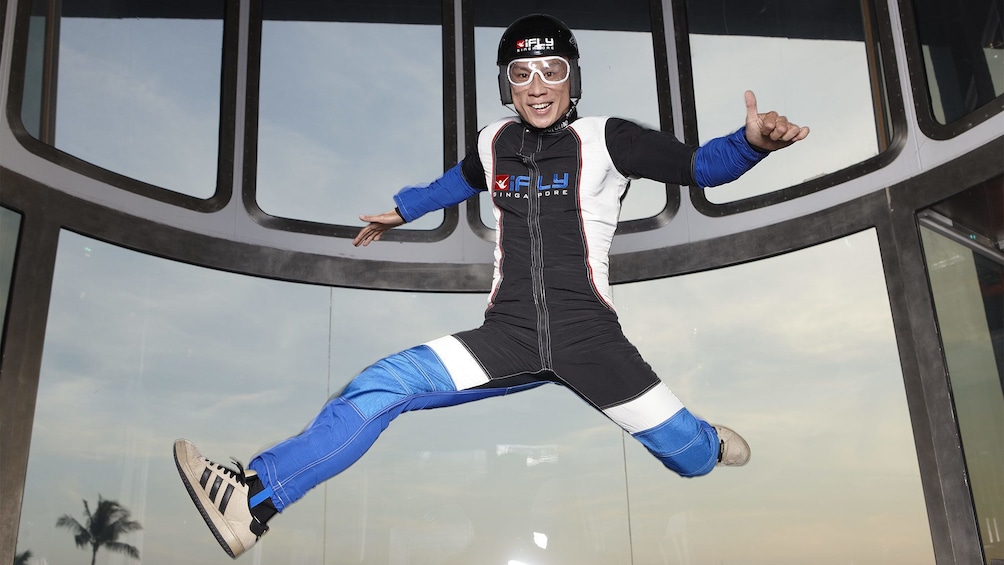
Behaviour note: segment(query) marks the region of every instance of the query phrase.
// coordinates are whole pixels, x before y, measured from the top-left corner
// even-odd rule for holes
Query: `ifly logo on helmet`
[[[555,46],[555,42],[554,38],[528,38],[524,39],[516,40],[516,52],[519,53],[536,51],[541,50],[553,50]]]

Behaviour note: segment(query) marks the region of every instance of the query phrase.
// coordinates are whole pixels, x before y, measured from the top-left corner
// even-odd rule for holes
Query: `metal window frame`
[[[256,198],[259,99],[258,95],[261,75],[262,26],[262,0],[251,0],[249,37],[247,45],[247,92],[244,118],[242,200],[245,210],[255,222],[269,229],[351,239],[359,232],[360,227],[280,217],[268,214],[259,207]],[[441,0],[442,10],[443,140],[443,171],[447,170],[458,162],[458,129],[456,124],[462,81],[458,81],[457,48],[457,27],[456,8],[452,0]],[[443,240],[453,233],[459,223],[459,206],[444,210],[443,222],[434,229],[420,229],[398,228],[383,235],[381,240],[391,242],[434,242]]]
[[[934,117],[933,108],[923,56],[923,46],[920,40],[916,20],[916,12],[913,0],[900,0],[900,17],[902,24],[904,47],[913,55],[907,59],[907,69],[909,73],[912,92],[915,103],[914,110],[921,130],[927,137],[937,140],[946,140],[960,135],[1004,112],[1004,94],[998,96],[990,102],[951,122],[943,124]]]
[[[850,180],[871,173],[893,162],[906,144],[907,124],[896,61],[890,12],[886,3],[879,0],[862,0],[861,4],[866,46],[879,151],[875,156],[813,179],[778,190],[721,204],[714,203],[707,199],[704,190],[696,186],[690,186],[690,197],[696,209],[708,217],[722,217],[762,208],[832,188]],[[680,58],[679,74],[686,79],[684,104],[685,142],[698,144],[696,100],[692,78],[686,0],[673,0],[678,29],[677,40],[681,51],[685,50],[688,56]]]
[[[224,8],[221,73],[221,87],[218,138],[218,162],[215,194],[207,199],[195,197],[129,177],[89,162],[54,147],[56,77],[58,73],[59,25],[62,9],[62,0],[49,0],[45,46],[45,60],[43,72],[43,94],[41,139],[36,138],[27,131],[21,119],[27,45],[26,37],[32,2],[18,1],[15,19],[15,38],[8,92],[7,118],[18,141],[29,151],[61,167],[80,173],[112,186],[158,201],[195,211],[208,213],[220,210],[228,203],[232,195],[233,178],[234,133],[236,118],[236,85],[238,33],[238,0],[222,0]]]

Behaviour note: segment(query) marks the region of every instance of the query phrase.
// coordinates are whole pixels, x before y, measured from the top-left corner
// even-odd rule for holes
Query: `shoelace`
[[[244,467],[237,459],[231,458],[232,463],[237,466],[237,471],[223,465],[211,461],[207,459],[207,461],[210,465],[215,467],[224,473],[232,477],[242,485],[247,486],[247,480]]]

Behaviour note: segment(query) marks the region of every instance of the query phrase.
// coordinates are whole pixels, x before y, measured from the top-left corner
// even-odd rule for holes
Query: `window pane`
[[[350,377],[383,355],[480,324],[486,295],[418,294],[323,288],[222,273],[135,253],[65,231],[60,238],[17,547],[48,563],[73,563],[86,558],[68,530],[54,526],[63,514],[83,520],[83,499],[93,508],[99,496],[121,503],[144,528],[119,540],[138,548],[145,565],[216,564],[227,559],[193,507],[179,480],[169,451],[172,440],[188,436],[211,458],[246,457],[265,446],[299,432],[329,395],[340,391]],[[540,554],[568,563],[624,563],[630,556],[621,430],[566,390],[549,385],[517,396],[401,416],[357,464],[271,521],[271,530],[246,559],[268,564],[499,562]],[[101,550],[97,563],[119,563],[120,556]]]
[[[935,307],[965,458],[985,559],[988,564],[1004,559],[1004,543],[1001,538],[1004,528],[1004,437],[1004,266],[927,228],[922,228],[921,233]]]
[[[863,27],[857,4],[839,3],[840,13],[812,12],[810,21],[796,18],[788,30],[784,25],[791,14],[781,10],[735,9],[734,3],[715,4],[689,0],[690,44],[700,143],[733,132],[745,124],[744,90],[755,92],[760,112],[775,110],[812,129],[810,138],[766,159],[737,181],[705,191],[711,203],[722,204],[777,191],[844,168],[879,154],[879,145],[876,122]],[[831,27],[822,22],[840,20]],[[729,14],[728,19],[713,9]]]
[[[55,147],[89,162],[132,178],[190,196],[209,199],[216,191],[219,123],[223,1],[202,4],[196,16],[169,2],[117,2],[107,11],[82,0],[64,0],[60,24],[56,113]]]
[[[5,323],[14,263],[19,235],[21,218],[21,214],[0,206],[0,343],[3,343],[3,333],[6,327]]]
[[[881,565],[888,563],[935,563],[885,282],[875,232],[871,230],[816,247],[731,268],[616,287],[616,298],[622,324],[645,358],[692,411],[713,422],[733,427],[751,443],[752,459],[745,468],[716,470],[706,478],[684,480],[670,474],[636,442],[627,441],[627,461],[635,563],[735,563],[773,565],[806,563]]]
[[[652,35],[650,26],[640,31],[600,29],[580,29],[572,27],[579,46],[583,96],[578,106],[580,116],[606,115],[630,119],[648,127],[660,129]],[[496,64],[498,43],[505,28],[511,22],[507,21],[500,27],[475,27],[475,63],[477,75],[478,127],[483,127],[498,119],[514,115],[512,107],[501,107],[498,83],[498,68]],[[620,221],[652,217],[660,213],[667,204],[666,186],[646,179],[632,181],[631,187],[622,204]],[[648,4],[644,2],[617,3],[616,9],[622,13],[617,17],[649,23]],[[495,223],[490,196],[487,192],[480,195],[481,217],[486,226],[494,227]],[[478,7],[488,11],[493,7],[483,1]],[[602,25],[602,20],[597,18],[593,22]],[[558,18],[566,17],[561,13],[555,12]]]
[[[933,113],[936,120],[943,124],[956,121],[1004,93],[1004,6],[999,2],[958,2],[946,0],[915,0],[914,6]]]
[[[142,563],[156,565],[219,563],[227,559],[188,498],[175,469],[170,446],[177,437],[186,437],[225,463],[230,455],[244,459],[264,446],[300,429],[329,393],[327,378],[328,288],[284,283],[213,271],[140,254],[68,232],[60,234],[39,384],[17,548],[18,554],[30,549],[37,563],[89,563],[89,553],[75,546],[72,531],[55,525],[63,514],[84,522],[83,499],[94,509],[99,496],[124,505],[144,528],[119,540],[140,549]],[[317,497],[283,516],[283,527],[272,532],[249,563],[320,563],[324,540],[316,525],[323,521],[323,502]],[[123,556],[101,550],[97,554],[99,564],[124,563]]]
[[[365,23],[345,21],[348,3],[327,2],[321,10],[309,3],[287,5],[282,0],[265,1],[262,37],[256,196],[259,207],[269,215],[332,224],[361,225],[357,215],[379,213],[394,208],[392,196],[403,186],[428,183],[443,173],[444,155],[442,25],[410,23]],[[427,2],[412,8],[429,21],[441,22],[441,5]],[[434,229],[443,222],[443,212],[435,212],[407,226],[414,229]],[[380,12],[376,4],[365,15],[391,19],[394,13]]]

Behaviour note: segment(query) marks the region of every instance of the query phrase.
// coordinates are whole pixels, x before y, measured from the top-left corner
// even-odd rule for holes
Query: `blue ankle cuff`
[[[263,490],[259,492],[250,498],[249,503],[249,507],[253,508],[267,499],[270,499],[273,492],[271,486],[266,486]]]

